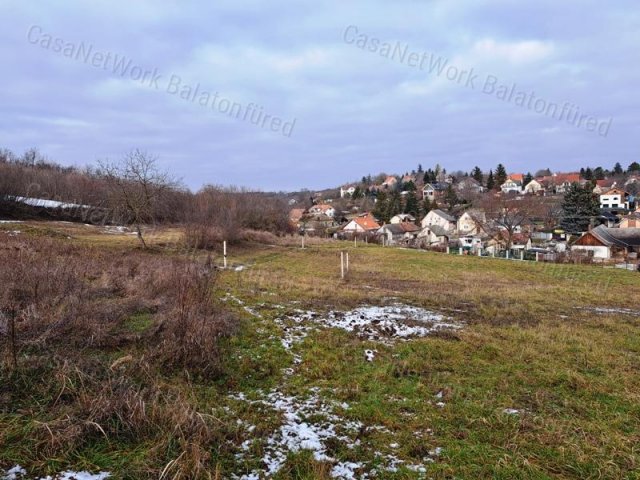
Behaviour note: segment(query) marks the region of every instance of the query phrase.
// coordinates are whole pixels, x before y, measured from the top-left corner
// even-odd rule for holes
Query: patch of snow
[[[401,339],[416,337],[424,337],[440,330],[454,330],[462,328],[462,324],[440,314],[417,307],[397,303],[387,306],[368,306],[360,307],[348,312],[330,312],[326,319],[321,319],[322,324],[356,333],[360,337],[370,340]]]
[[[365,350],[365,358],[368,362],[372,362],[374,360],[376,352],[378,351],[366,349],[368,350]]]
[[[10,197],[11,200],[31,206],[47,208],[61,208],[65,209],[72,208],[93,208],[89,206],[71,203],[67,203],[58,201],[43,199],[17,196],[15,197]]]
[[[443,408],[447,405],[445,403],[440,401],[435,404],[438,408]]]
[[[23,223],[22,221],[12,220],[0,220],[0,224],[4,224],[19,223]]]
[[[584,310],[603,315],[610,314],[620,314],[636,316],[640,316],[640,310],[635,310],[627,308],[616,308],[594,307],[575,307],[578,309]]]
[[[8,470],[3,474],[0,474],[0,479],[7,480],[15,480],[19,478],[24,476],[27,473],[25,469],[19,465],[17,465],[12,468]]]
[[[100,472],[96,474],[92,474],[86,471],[74,472],[76,471],[66,471],[52,476],[42,477],[38,480],[103,480],[109,478],[111,475],[107,472]],[[0,480],[10,480],[27,479],[27,473],[25,469],[18,465],[4,473],[0,472]]]
[[[512,408],[507,408],[503,410],[503,414],[504,413],[508,415],[516,415],[520,414],[520,410]]]

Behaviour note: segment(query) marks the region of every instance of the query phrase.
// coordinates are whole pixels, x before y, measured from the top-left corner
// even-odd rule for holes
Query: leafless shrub
[[[86,247],[69,246],[60,241],[46,238],[19,240],[9,238],[4,248],[0,250],[0,284],[4,287],[0,294],[0,324],[1,344],[6,364],[17,365],[20,349],[47,350],[61,347],[113,347],[125,345],[144,337],[150,344],[160,340],[165,351],[178,355],[181,366],[186,369],[205,370],[207,375],[218,370],[216,341],[222,336],[232,332],[233,321],[228,314],[221,313],[213,301],[212,293],[216,275],[204,266],[188,260],[174,259],[137,252],[124,252],[120,255]],[[163,327],[137,332],[131,329],[130,318],[141,312],[154,312],[155,324]]]

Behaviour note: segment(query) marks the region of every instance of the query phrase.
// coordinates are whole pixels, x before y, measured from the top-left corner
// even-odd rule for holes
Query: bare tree
[[[511,199],[504,196],[491,196],[486,198],[483,207],[485,213],[484,217],[473,217],[479,228],[496,241],[504,245],[507,250],[511,248],[515,236],[525,224],[529,222],[531,217],[531,207],[530,202],[526,199],[519,200],[515,199]]]
[[[118,163],[100,162],[101,172],[110,188],[112,206],[123,215],[135,228],[142,246],[146,249],[147,245],[143,235],[142,226],[155,221],[164,201],[172,190],[176,188],[177,182],[169,177],[168,173],[160,171],[157,166],[157,159],[158,158],[138,149],[128,152]]]

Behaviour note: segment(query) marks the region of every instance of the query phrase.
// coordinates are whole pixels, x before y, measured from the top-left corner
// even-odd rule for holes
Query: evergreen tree
[[[380,191],[377,195],[377,199],[374,208],[372,212],[373,216],[380,221],[385,223],[389,221],[389,218],[387,217],[388,203],[388,198],[386,192]]]
[[[530,172],[526,174],[523,181],[525,186],[533,180],[533,177],[531,173]]]
[[[634,162],[630,164],[627,171],[630,173],[640,172],[640,165],[638,162]]]
[[[419,163],[417,172],[419,173],[423,173],[423,168],[421,163],[420,165]]]
[[[454,208],[458,203],[458,198],[454,189],[453,190],[453,185],[449,184],[446,191],[444,198],[445,202],[450,210]]]
[[[588,230],[589,226],[593,224],[594,220],[600,213],[598,196],[593,193],[593,184],[590,182],[584,186],[574,183],[565,194],[562,206],[562,216],[561,225],[564,230],[569,233],[578,234]]]
[[[415,192],[417,189],[413,181],[409,181],[409,182],[404,183],[403,187],[403,191],[406,191]]]
[[[597,167],[593,172],[593,176],[595,180],[603,180],[605,177],[605,172],[602,167]]]
[[[625,172],[624,171],[620,163],[618,162],[617,161],[613,169],[613,173],[616,175],[620,175]]]
[[[507,178],[507,173],[505,168],[501,163],[497,166],[495,174],[495,181],[497,186],[500,186],[506,182]]]
[[[394,190],[388,198],[386,213],[386,222],[388,222],[390,218],[402,212],[402,203],[400,193],[398,190]]]
[[[424,218],[429,212],[435,208],[436,208],[435,202],[431,202],[428,197],[423,200],[421,207],[420,217],[420,219]]]
[[[471,175],[471,177],[475,180],[482,185],[484,179],[482,170],[477,166],[472,170]]]
[[[580,170],[580,176],[581,178],[585,178],[585,169],[583,166]]]
[[[585,170],[583,177],[585,179],[590,181],[594,179],[593,170],[589,167],[588,166]]]
[[[489,171],[487,178],[486,186],[487,190],[493,190],[495,187],[496,186],[494,177],[493,172],[494,171],[490,170]]]
[[[410,191],[407,195],[405,200],[404,213],[410,214],[417,218],[419,211],[419,205],[418,200],[416,196],[415,191]]]

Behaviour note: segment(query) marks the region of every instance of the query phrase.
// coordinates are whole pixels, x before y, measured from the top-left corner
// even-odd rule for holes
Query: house
[[[617,188],[614,188],[600,195],[600,207],[603,209],[619,210],[622,209],[629,210],[629,197],[628,193],[621,189]]]
[[[398,182],[397,178],[393,176],[387,176],[385,180],[382,182],[382,186],[387,189],[391,189],[395,187]]]
[[[392,224],[407,223],[415,223],[416,219],[415,217],[409,214],[400,214],[393,216],[390,220],[391,225]]]
[[[506,194],[509,193],[521,193],[522,189],[522,183],[517,181],[510,178],[508,178],[500,187],[502,192]]]
[[[624,187],[627,188],[631,185],[640,185],[640,175],[632,175],[624,182]]]
[[[334,217],[336,212],[334,207],[330,205],[326,204],[317,204],[319,205],[314,205],[308,209],[308,215],[325,215],[329,217]]]
[[[356,187],[352,185],[347,185],[340,188],[340,195],[342,199],[346,196],[352,196],[356,189]]]
[[[408,244],[415,240],[421,230],[417,225],[409,222],[401,222],[403,223],[388,224],[383,226],[377,230],[377,233],[384,242],[385,244],[390,245],[401,243]]]
[[[532,243],[530,235],[523,233],[517,233],[512,235],[511,242],[511,249],[519,251],[526,251],[532,249]]]
[[[465,250],[470,251],[474,254],[477,254],[483,247],[483,241],[481,237],[472,235],[466,235],[468,236],[463,236],[458,239],[459,246]]]
[[[456,184],[455,188],[457,192],[461,194],[468,193],[482,193],[484,190],[484,188],[478,181],[471,177],[465,177]]]
[[[422,228],[433,226],[437,226],[441,228],[445,231],[449,233],[454,233],[457,227],[457,222],[456,218],[445,212],[439,209],[435,209],[430,211],[423,219],[421,223]]]
[[[426,247],[438,245],[447,245],[449,241],[450,236],[450,232],[441,227],[437,225],[429,225],[422,228],[422,230],[418,233],[417,238],[417,244]]]
[[[555,173],[552,175],[543,177],[536,179],[538,181],[548,189],[551,193],[562,194],[566,192],[572,184],[576,183],[580,184],[583,183],[579,173]]]
[[[539,194],[544,193],[544,187],[541,183],[534,179],[533,178],[530,182],[525,185],[524,189],[524,193],[527,194],[535,195]]]
[[[619,228],[640,228],[640,209],[633,212],[628,215],[622,217],[620,223]]]
[[[446,191],[448,187],[448,183],[438,182],[424,184],[422,191],[422,195],[423,199],[428,199],[432,202],[438,198],[442,197]]]
[[[481,225],[486,222],[486,216],[484,210],[475,209],[471,209],[464,212],[457,220],[457,231],[459,235],[478,235],[482,230]]]
[[[601,225],[583,234],[571,247],[571,252],[583,252],[597,259],[609,259],[619,254],[624,255],[635,252],[636,253],[640,252],[640,228],[609,228]]]
[[[613,180],[604,179],[602,180],[596,180],[594,190],[593,188],[593,193],[600,195],[608,191],[617,186],[617,182]]]
[[[358,216],[347,223],[342,229],[343,232],[355,234],[356,233],[366,233],[376,231],[380,229],[380,226],[374,217],[370,213],[366,213]]]

